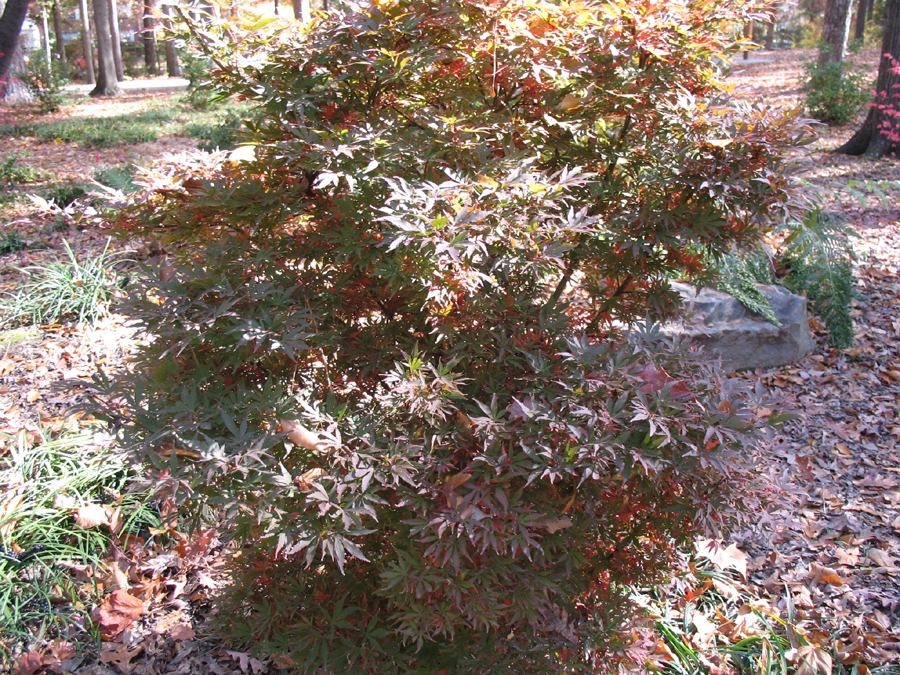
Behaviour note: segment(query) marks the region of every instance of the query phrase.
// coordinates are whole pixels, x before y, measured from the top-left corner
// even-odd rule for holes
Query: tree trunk
[[[292,0],[293,11],[294,13],[294,18],[306,24],[310,22],[311,18],[310,5],[309,0]]]
[[[52,68],[49,25],[47,19],[46,8],[41,5],[41,13],[40,34],[46,62],[48,68]]]
[[[27,14],[29,4],[28,0],[8,0],[0,17],[0,86],[4,89],[16,49],[23,24]]]
[[[890,119],[877,104],[886,103],[893,109],[900,109],[900,74],[893,72],[893,61],[885,55],[891,54],[900,61],[900,0],[885,0],[885,19],[878,76],[876,86],[876,99],[861,127],[852,138],[834,152],[850,155],[861,155],[876,159],[892,154],[900,156],[900,142],[893,140],[882,125]]]
[[[64,75],[68,75],[68,69],[67,58],[65,50],[64,32],[61,13],[58,0],[53,3],[52,11],[54,30],[56,41],[56,49],[60,64],[61,71]]]
[[[117,0],[109,0],[109,18],[110,34],[114,60],[116,76],[119,82],[124,81],[124,69],[121,48],[121,40],[119,26],[118,7]]]
[[[84,58],[86,62],[86,71],[89,84],[95,84],[96,80],[93,59],[91,34],[87,4],[87,0],[80,0],[80,4],[83,26],[82,33]]]
[[[155,7],[155,0],[144,0],[142,22],[143,33],[142,37],[143,43],[145,66],[148,74],[156,76],[158,73],[156,31],[155,33],[156,21],[154,15]]]
[[[97,80],[95,88],[90,92],[90,96],[112,96],[121,93],[118,83],[110,28],[109,5],[108,0],[93,0],[94,18],[94,25],[97,38],[98,66]]]
[[[751,19],[745,24],[744,29],[744,38],[749,41],[752,41],[754,30],[754,21]],[[749,50],[745,50],[743,53],[743,59],[748,61],[749,57]]]
[[[864,40],[865,28],[867,14],[868,0],[859,0],[858,5],[855,28],[854,39],[860,41]]]
[[[774,50],[775,46],[775,35],[776,23],[774,19],[767,24],[767,28],[765,48],[766,50],[770,51]]]
[[[826,7],[818,61],[820,66],[829,63],[840,63],[843,59],[846,49],[849,34],[852,0],[829,0]]]
[[[180,77],[181,72],[174,41],[167,36],[165,43],[165,48],[167,71],[168,77]],[[167,18],[162,21],[167,31],[171,31],[172,26],[170,18]],[[167,17],[171,15],[171,7],[167,4],[163,4],[162,8],[164,13]]]

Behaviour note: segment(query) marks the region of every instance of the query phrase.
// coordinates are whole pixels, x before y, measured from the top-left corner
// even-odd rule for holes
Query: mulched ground
[[[900,660],[900,425],[900,192],[889,193],[884,202],[873,195],[862,204],[846,188],[850,181],[900,181],[900,162],[894,159],[872,162],[828,153],[852,133],[853,127],[834,130],[823,127],[818,141],[795,154],[802,176],[819,189],[829,208],[841,212],[859,234],[856,287],[860,295],[854,306],[855,346],[841,352],[828,346],[820,329],[817,352],[797,364],[742,375],[762,382],[794,407],[798,416],[779,433],[773,449],[784,487],[795,494],[795,508],[778,523],[736,533],[732,540],[746,556],[749,578],[740,587],[762,606],[783,614],[793,605],[796,628],[821,644],[836,645],[848,663],[885,664]],[[184,541],[174,550],[129,550],[117,565],[132,593],[145,601],[138,619],[119,639],[104,645],[101,664],[82,665],[77,672],[104,675],[108,673],[262,673],[268,666],[199,636],[210,607],[209,598],[218,586],[218,544],[212,532],[202,538]],[[0,347],[0,433],[36,432],[37,425],[63,425],[62,417],[79,394],[60,385],[89,378],[98,366],[114,370],[128,355],[132,338],[121,317],[113,316],[94,326],[47,326],[33,336]],[[167,140],[153,146],[97,151],[17,139],[1,139],[0,162],[14,153],[69,180],[87,180],[99,164],[115,165],[189,147],[187,139]],[[64,236],[80,255],[99,250],[107,240],[103,231],[54,231],[27,206],[7,211],[8,225],[48,248],[0,256],[0,290],[12,290],[21,278],[17,269],[59,255]],[[770,63],[736,63],[730,78],[741,96],[788,108],[799,102],[800,58],[812,52],[759,53]],[[111,105],[84,102],[99,114],[121,114],[124,98]],[[47,647],[42,656],[63,664],[69,654]],[[0,109],[0,118],[21,120],[21,111]],[[653,657],[662,663],[669,657],[661,647]],[[861,57],[875,64],[874,53]]]

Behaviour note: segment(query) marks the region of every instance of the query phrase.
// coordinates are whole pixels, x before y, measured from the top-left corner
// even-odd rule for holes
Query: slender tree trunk
[[[109,19],[110,33],[117,79],[119,82],[124,81],[124,68],[121,49],[121,39],[119,27],[118,6],[117,0],[109,0]]]
[[[868,0],[859,0],[858,4],[854,37],[855,40],[864,40],[865,28],[867,14]]]
[[[885,22],[881,50],[881,58],[876,86],[876,103],[890,103],[894,109],[900,108],[900,74],[893,72],[891,59],[884,55],[890,54],[900,61],[900,0],[885,0]],[[873,105],[861,127],[850,140],[836,150],[837,154],[862,155],[876,159],[891,154],[900,155],[900,142],[892,139],[882,125],[889,118],[878,105]]]
[[[754,30],[754,21],[750,20],[745,24],[744,31],[744,37],[748,40],[752,41]],[[743,54],[744,61],[749,59],[749,51],[745,50]]]
[[[165,44],[165,53],[166,57],[167,73],[169,77],[180,77],[181,72],[174,41],[167,37]],[[171,31],[172,27],[170,16],[172,10],[168,4],[164,4],[162,8],[167,18],[163,20],[164,26],[167,31]]]
[[[819,57],[819,66],[828,63],[838,63],[842,61],[845,53],[849,34],[852,0],[828,0],[825,12]]]
[[[155,7],[155,0],[144,0],[142,22],[143,34],[142,38],[143,42],[145,66],[148,73],[154,76],[158,74],[157,51],[156,33],[155,29],[156,25],[156,20],[154,15]]]
[[[86,71],[89,84],[96,84],[95,72],[93,59],[91,35],[88,10],[87,0],[80,0],[80,4],[83,26],[82,32],[83,46],[83,53],[86,64]]]
[[[29,4],[28,0],[7,0],[3,13],[0,17],[0,88],[5,89],[5,83],[11,67],[23,24],[27,14]]]
[[[41,9],[41,13],[40,34],[45,58],[48,68],[52,66],[50,40],[49,26],[46,13],[46,8],[42,6]]]
[[[310,22],[311,18],[310,4],[309,0],[292,0],[293,11],[294,13],[294,18],[306,24]]]
[[[52,11],[54,30],[56,41],[56,49],[60,64],[62,73],[68,76],[68,69],[67,56],[65,51],[64,32],[61,13],[58,0],[53,3]]]
[[[96,87],[90,92],[90,96],[109,96],[118,95],[121,91],[118,85],[111,33],[110,28],[109,5],[108,0],[93,0],[94,18],[94,26],[97,37],[98,69]]]
[[[767,27],[766,40],[765,49],[769,51],[774,50],[775,46],[775,35],[776,23],[774,19],[772,21],[768,22]]]

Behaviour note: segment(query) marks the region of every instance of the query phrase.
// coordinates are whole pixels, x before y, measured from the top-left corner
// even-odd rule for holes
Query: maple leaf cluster
[[[233,637],[308,672],[349,664],[358,672],[410,672],[418,668],[543,672],[577,661],[595,668],[615,664],[629,613],[626,588],[660,578],[681,542],[761,514],[766,491],[758,443],[763,427],[752,411],[768,405],[760,390],[746,392],[685,346],[664,341],[653,324],[623,330],[634,319],[667,317],[676,307],[669,276],[706,277],[699,249],[711,260],[736,245],[752,244],[798,200],[783,161],[786,150],[809,132],[795,117],[728,103],[715,76],[715,60],[732,46],[733,28],[756,13],[744,2],[510,3],[504,2],[386,2],[366,13],[336,14],[304,30],[262,24],[246,36],[213,24],[196,27],[222,90],[259,105],[242,149],[195,158],[171,158],[143,174],[143,187],[122,206],[121,231],[158,238],[172,250],[168,262],[147,270],[128,307],[147,339],[127,374],[98,382],[106,397],[100,413],[117,424],[132,452],[151,467],[155,488],[198,520],[216,520],[228,535],[253,546],[235,562],[235,586],[226,606]]]

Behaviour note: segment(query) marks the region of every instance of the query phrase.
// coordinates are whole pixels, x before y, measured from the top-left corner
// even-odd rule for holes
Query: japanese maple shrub
[[[716,78],[715,64],[753,8],[735,0],[564,2],[401,0],[358,13],[322,15],[308,29],[267,24],[248,32],[205,26],[196,29],[221,88],[260,106],[238,151],[170,160],[147,172],[119,222],[124,231],[177,243],[168,262],[149,272],[131,300],[130,311],[150,337],[128,373],[101,385],[130,450],[151,465],[156,487],[193,515],[221,522],[244,547],[236,558],[235,585],[223,609],[231,636],[303,673],[593,672],[628,656],[626,587],[660,578],[681,541],[760,515],[763,492],[753,401],[685,347],[662,341],[643,317],[664,318],[675,307],[667,278],[706,279],[703,261],[752,243],[795,202],[782,153],[807,133],[794,118],[728,103]],[[645,328],[622,331],[636,319]]]

